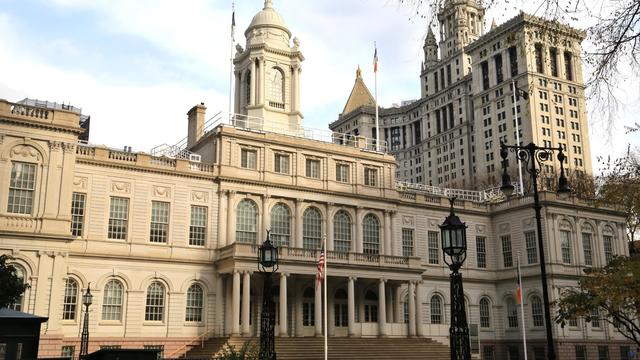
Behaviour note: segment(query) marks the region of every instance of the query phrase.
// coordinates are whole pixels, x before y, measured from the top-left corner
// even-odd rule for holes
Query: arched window
[[[303,248],[310,249],[319,249],[321,244],[322,222],[322,216],[320,212],[317,208],[313,207],[309,207],[304,211],[303,216]]]
[[[123,286],[121,282],[114,279],[110,279],[105,286],[104,291],[102,309],[102,320],[116,320],[120,321],[122,318],[123,290]]]
[[[541,299],[537,296],[532,296],[531,299],[531,309],[532,313],[533,325],[535,327],[540,327],[544,326],[543,308]]]
[[[257,228],[258,214],[257,205],[252,200],[244,199],[237,205],[236,216],[236,242],[255,244],[257,239]]]
[[[378,297],[373,291],[369,290],[365,293],[364,304],[364,309],[365,315],[364,322],[378,322]]]
[[[614,253],[614,233],[612,229],[607,225],[603,230],[603,247],[605,258],[606,265],[613,259]]]
[[[339,210],[334,216],[334,247],[335,251],[343,252],[347,252],[351,251],[351,243],[352,239],[351,226],[351,218],[349,214],[343,210]]]
[[[67,278],[65,286],[65,292],[63,300],[63,320],[75,320],[76,318],[77,307],[78,295],[78,282],[71,278]]]
[[[335,326],[340,327],[344,327],[348,326],[348,306],[347,302],[348,298],[347,292],[343,289],[338,289],[335,293],[334,300],[334,322]]]
[[[270,89],[269,100],[282,104],[284,104],[284,77],[283,73],[279,68],[273,67],[269,76],[270,85]]]
[[[8,308],[18,311],[22,311],[23,306],[24,294],[23,292],[16,301],[8,306]],[[15,264],[9,264],[14,267],[16,276],[24,285],[25,279],[25,273],[24,269],[20,266],[14,263]]]
[[[198,284],[192,284],[187,291],[186,312],[185,317],[185,321],[190,322],[198,322],[202,321],[203,299],[203,291],[202,287]]]
[[[288,246],[290,239],[290,212],[288,206],[282,203],[278,203],[272,208],[271,213],[271,228],[270,236],[272,241],[278,246]]]
[[[315,326],[315,311],[314,307],[315,299],[315,293],[313,287],[307,287],[303,293],[303,326]]]
[[[250,105],[251,103],[251,71],[247,70],[245,74],[245,105]]]
[[[430,312],[431,324],[441,324],[443,323],[442,310],[442,300],[439,295],[434,295],[431,297],[430,304]]]
[[[483,328],[489,328],[490,326],[490,304],[489,300],[485,297],[484,297],[480,300],[479,304],[480,322],[480,327]]]
[[[509,328],[517,328],[518,326],[518,317],[516,304],[514,299],[513,298],[509,298],[506,302],[507,318],[507,324]]]
[[[164,317],[164,306],[165,288],[163,284],[157,281],[153,281],[149,286],[147,290],[145,316],[145,321],[163,321]]]
[[[363,254],[379,254],[379,238],[380,236],[379,221],[375,215],[371,214],[367,214],[364,218],[363,223]]]

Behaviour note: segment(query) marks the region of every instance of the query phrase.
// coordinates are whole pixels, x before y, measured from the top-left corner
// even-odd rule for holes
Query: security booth
[[[47,321],[48,317],[43,317],[6,308],[0,308],[0,358],[5,359],[36,359],[38,355],[39,340],[41,324]]]

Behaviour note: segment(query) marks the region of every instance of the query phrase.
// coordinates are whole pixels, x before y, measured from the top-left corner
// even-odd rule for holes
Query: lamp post
[[[444,262],[447,264],[452,272],[450,276],[451,318],[451,323],[449,331],[450,337],[450,342],[451,360],[469,360],[471,357],[470,353],[469,330],[466,318],[462,277],[459,270],[466,259],[466,252],[467,248],[466,237],[466,224],[462,222],[454,212],[453,206],[456,198],[454,197],[449,199],[451,206],[450,213],[440,227]]]
[[[267,229],[267,235],[265,240],[258,250],[258,266],[259,270],[264,276],[263,302],[261,316],[261,327],[259,357],[260,360],[276,360],[275,341],[274,335],[275,333],[275,304],[273,299],[272,282],[272,276],[278,269],[278,249],[273,244],[270,239],[270,231]]]
[[[531,175],[534,199],[534,207],[537,226],[537,235],[540,263],[540,271],[542,284],[545,320],[547,347],[547,360],[556,360],[556,354],[554,348],[552,328],[551,324],[550,305],[547,280],[541,220],[541,208],[537,185],[537,179],[541,171],[542,163],[548,160],[552,160],[554,152],[558,151],[557,159],[560,163],[560,174],[557,192],[559,196],[564,197],[568,196],[571,192],[564,170],[564,164],[566,157],[561,146],[557,148],[547,147],[539,147],[533,143],[523,146],[517,145],[511,146],[501,143],[501,148],[500,153],[502,160],[502,165],[503,169],[501,190],[508,198],[513,192],[514,188],[507,172],[508,162],[507,158],[509,149],[515,153],[517,159],[528,164],[527,172]]]
[[[85,312],[82,332],[81,337],[81,344],[79,358],[84,359],[88,353],[89,329],[89,307],[92,303],[93,296],[90,292],[90,284],[89,282],[86,293],[82,297],[82,302],[85,307]]]

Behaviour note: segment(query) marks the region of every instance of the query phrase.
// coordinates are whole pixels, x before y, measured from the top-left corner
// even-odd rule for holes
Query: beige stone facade
[[[90,310],[91,351],[103,346],[162,347],[166,357],[182,354],[185,346],[213,336],[257,336],[263,279],[257,268],[257,248],[269,230],[281,253],[276,283],[277,333],[282,337],[319,336],[322,332],[321,292],[314,284],[320,244],[326,236],[329,335],[360,337],[428,337],[447,343],[449,316],[449,271],[443,261],[438,226],[449,212],[447,197],[456,194],[455,212],[467,223],[468,256],[463,272],[469,322],[477,326],[479,335],[473,338],[475,353],[505,358],[510,346],[519,346],[521,314],[514,315],[516,257],[520,257],[523,273],[526,323],[531,355],[544,344],[544,327],[540,321],[540,277],[531,197],[489,202],[485,192],[447,190],[442,192],[409,190],[397,184],[397,160],[391,155],[370,150],[367,141],[340,144],[305,138],[297,134],[235,122],[208,128],[204,122],[206,108],[200,103],[187,113],[188,152],[200,156],[200,161],[112,149],[80,142],[79,114],[68,111],[0,101],[0,254],[11,254],[25,281],[31,285],[15,308],[50,318],[42,330],[41,356],[78,353],[82,317],[81,294],[89,287],[95,298]],[[620,213],[575,199],[559,200],[554,193],[542,193],[545,248],[552,300],[557,299],[562,288],[574,286],[584,267],[604,265],[611,256],[628,254],[624,236],[624,218]],[[565,329],[553,325],[561,351],[573,351],[572,345],[608,344],[613,354],[623,338],[604,322],[596,326],[580,320]],[[282,118],[267,112],[261,121],[267,125]]]

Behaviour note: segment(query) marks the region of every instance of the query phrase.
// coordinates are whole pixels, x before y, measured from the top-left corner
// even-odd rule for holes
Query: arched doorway
[[[313,336],[315,333],[315,291],[313,287],[307,287],[303,292],[302,313],[303,336]]]

